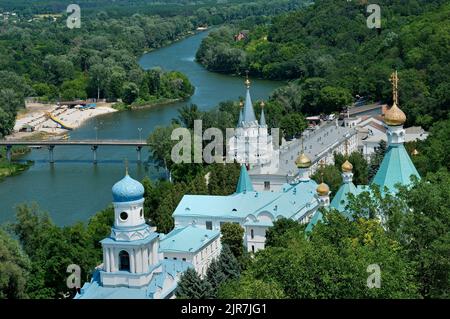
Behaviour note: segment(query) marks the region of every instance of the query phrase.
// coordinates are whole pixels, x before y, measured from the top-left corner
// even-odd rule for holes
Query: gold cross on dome
[[[390,81],[392,84],[393,101],[398,107],[398,84],[399,80],[397,70],[396,70],[391,74]]]

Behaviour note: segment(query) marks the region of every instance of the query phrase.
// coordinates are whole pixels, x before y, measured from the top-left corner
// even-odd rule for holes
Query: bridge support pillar
[[[11,163],[12,157],[12,150],[11,152],[12,147],[11,145],[7,145],[6,148],[6,157],[9,163],[10,161]]]
[[[136,148],[137,152],[137,159],[138,163],[141,163],[141,152],[142,148],[143,147],[139,146]]]
[[[55,145],[50,145],[48,146],[49,154],[49,161],[50,163],[54,163],[54,149]]]
[[[93,152],[93,163],[96,164],[97,164],[97,153],[98,145],[93,145],[91,148],[91,149]]]

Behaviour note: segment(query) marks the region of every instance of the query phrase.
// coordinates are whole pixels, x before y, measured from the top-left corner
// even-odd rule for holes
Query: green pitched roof
[[[305,230],[305,232],[311,232],[313,228],[319,221],[323,221],[323,215],[318,209],[314,214],[307,226]]]
[[[420,178],[420,176],[416,169],[403,144],[394,144],[390,145],[376,174],[372,182],[383,188],[385,186],[392,192],[396,192],[395,184],[399,183],[403,185],[407,185],[411,182],[410,178],[411,174]]]
[[[236,190],[236,193],[242,193],[245,191],[249,192],[250,191],[254,191],[252,183],[247,171],[245,165],[241,165],[241,167],[239,179]]]
[[[348,202],[348,194],[351,193],[355,195],[358,193],[357,189],[354,184],[351,182],[349,183],[343,183],[340,187],[336,194],[331,202],[330,206],[335,209],[344,214],[346,217],[351,218],[351,216],[346,216],[345,212],[345,208]]]

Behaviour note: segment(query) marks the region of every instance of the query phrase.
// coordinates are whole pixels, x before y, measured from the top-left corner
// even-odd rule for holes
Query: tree
[[[250,276],[242,276],[240,279],[226,282],[221,286],[218,295],[219,299],[282,299],[286,297],[282,289],[278,283],[274,282],[267,282],[254,278]]]
[[[60,298],[69,292],[73,295],[74,291],[69,291],[66,285],[67,274],[66,270],[69,265],[74,264],[79,265],[82,271],[82,280],[88,281],[93,268],[101,262],[101,250],[94,246],[96,244],[90,235],[91,234],[82,223],[77,223],[71,226],[60,228],[53,224],[47,213],[42,212],[37,206],[29,206],[23,205],[18,207],[17,212],[17,221],[11,225],[12,229],[19,240],[24,250],[29,257],[31,264],[30,272],[34,276],[30,276],[27,282],[26,292],[30,298]]]
[[[19,96],[11,89],[1,89],[0,92],[0,137],[6,136],[6,135],[10,134],[14,126],[16,117],[17,111],[24,103],[24,99]]]
[[[243,255],[244,247],[243,242],[244,230],[239,224],[231,223],[227,222],[222,224],[221,229],[221,235],[222,233],[221,241],[222,245],[228,246],[235,257],[238,258]]]
[[[287,114],[281,119],[280,124],[280,128],[282,131],[285,138],[290,139],[294,138],[300,134],[306,129],[307,125],[306,121],[303,115],[302,115],[298,113],[295,113],[291,114]]]
[[[218,290],[220,286],[226,279],[226,277],[222,270],[218,260],[214,259],[210,264],[207,271],[206,276],[206,280],[211,284],[212,290],[211,296],[214,298],[217,298]]]
[[[194,129],[194,121],[197,120],[201,120],[202,118],[202,112],[200,111],[199,110],[197,105],[193,104],[189,106],[185,105],[178,110],[179,116],[178,114],[178,118],[183,125],[185,127],[192,130]]]
[[[13,239],[4,231],[0,229],[0,299],[14,299],[25,298],[27,297],[26,290],[26,283],[30,266],[28,258],[19,246],[18,242]]]
[[[248,281],[259,280],[268,285],[273,283],[281,289],[287,298],[404,298],[417,296],[417,288],[414,281],[414,269],[399,250],[399,243],[390,238],[376,220],[359,219],[355,221],[350,221],[339,213],[334,211],[325,214],[323,223],[317,223],[308,239],[305,233],[296,229],[292,229],[285,234],[283,239],[285,244],[281,247],[269,247],[255,255],[255,260],[251,267],[241,275],[241,279],[250,276]],[[378,264],[382,270],[381,284],[382,289],[370,289],[367,285],[367,267],[373,264]],[[228,290],[227,295],[231,297],[239,294],[246,289],[245,284]]]
[[[349,105],[352,101],[352,97],[349,90],[345,88],[339,87],[326,86],[320,90],[319,99],[318,103],[320,106],[323,112],[328,113],[333,112],[337,112],[341,111],[344,107]]]
[[[266,232],[266,237],[265,246],[270,247],[283,246],[283,242],[282,239],[284,234],[289,230],[298,227],[298,223],[292,219],[284,218],[280,218],[275,221],[272,227],[269,228]]]
[[[237,163],[229,164],[214,163],[209,166],[209,170],[210,169],[208,186],[209,194],[214,195],[230,195],[235,192],[239,176],[240,168]]]
[[[225,245],[222,245],[222,248],[221,253],[219,257],[219,262],[220,268],[226,279],[235,279],[239,277],[240,275],[240,268],[239,263],[235,256],[233,254],[229,246]]]
[[[334,159],[336,168],[341,172],[341,167],[343,163],[347,160],[353,165],[353,183],[360,185],[364,185],[368,184],[368,170],[369,172],[368,164],[363,155],[360,152],[356,151],[347,156],[337,153],[334,154]]]
[[[206,280],[202,280],[195,270],[196,269],[190,268],[181,275],[176,288],[175,294],[177,298],[184,299],[207,299],[211,298],[212,292],[212,288],[210,283]]]
[[[447,256],[449,252],[450,214],[449,206],[450,184],[450,175],[445,169],[435,173],[431,173],[421,180],[414,179],[411,187],[399,186],[397,194],[382,194],[377,187],[372,186],[371,194],[364,192],[356,197],[351,195],[349,199],[348,209],[350,214],[356,215],[361,212],[372,218],[380,218],[383,222],[388,235],[394,240],[399,242],[405,255],[414,267],[414,278],[422,297],[429,298],[446,298],[450,295],[449,286],[450,261],[442,256]]]
[[[329,187],[331,192],[330,197],[333,197],[336,193],[342,183],[342,178],[340,170],[334,165],[326,165],[322,167],[319,167],[315,173],[311,176],[312,179],[318,183],[322,183],[322,179]]]
[[[134,83],[132,82],[128,82],[123,85],[122,92],[122,101],[127,104],[129,105],[133,103],[139,96],[139,90],[138,86]]]

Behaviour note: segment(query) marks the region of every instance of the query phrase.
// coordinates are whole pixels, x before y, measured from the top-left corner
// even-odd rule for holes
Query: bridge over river
[[[8,161],[11,161],[11,150],[13,146],[25,146],[37,148],[43,147],[47,147],[49,151],[49,162],[54,164],[54,158],[53,154],[55,146],[89,146],[93,153],[93,163],[97,164],[97,150],[99,146],[115,146],[136,147],[137,155],[137,161],[141,163],[141,152],[142,148],[149,145],[146,141],[140,140],[130,140],[108,139],[104,140],[94,139],[92,140],[56,140],[36,141],[14,140],[0,140],[0,146],[6,147],[6,153]]]

